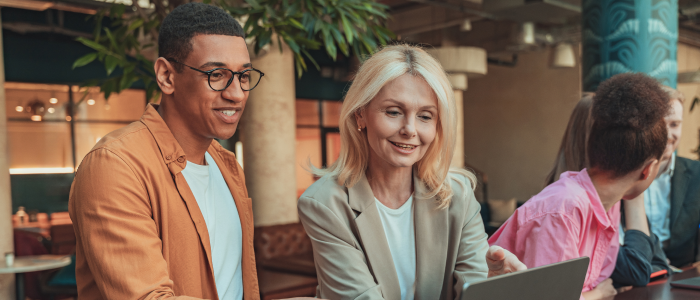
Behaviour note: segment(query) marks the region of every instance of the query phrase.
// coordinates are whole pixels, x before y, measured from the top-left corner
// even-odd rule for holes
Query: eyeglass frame
[[[175,62],[191,69],[202,73],[208,75],[208,84],[210,88],[214,91],[223,91],[227,89],[231,84],[233,82],[233,78],[238,74],[239,83],[242,91],[250,91],[259,85],[260,81],[261,81],[265,74],[261,71],[255,68],[251,68],[240,71],[237,72],[227,68],[222,68],[220,67],[205,71],[195,68],[172,58],[165,58],[166,60]],[[217,70],[225,70],[230,71],[233,75],[229,80],[224,88],[220,90],[214,89],[211,85],[211,75]],[[242,87],[241,79],[241,75],[249,71],[256,71],[260,73],[260,78],[256,85],[251,88],[247,90]]]

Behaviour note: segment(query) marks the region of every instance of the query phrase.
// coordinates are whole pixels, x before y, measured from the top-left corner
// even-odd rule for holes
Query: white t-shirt
[[[388,243],[398,279],[402,300],[413,300],[415,292],[416,266],[415,235],[413,211],[413,197],[411,196],[402,206],[397,209],[388,208],[375,198],[379,214]]]
[[[205,159],[208,165],[198,165],[188,161],[186,167],[182,172],[195,198],[204,218],[209,234],[215,281],[219,299],[226,300],[238,300],[243,298],[243,289],[241,263],[242,257],[242,232],[240,219],[235,202],[219,168],[209,153],[205,153]]]

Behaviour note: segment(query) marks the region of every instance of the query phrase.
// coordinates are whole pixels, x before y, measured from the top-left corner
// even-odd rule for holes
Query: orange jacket
[[[181,172],[186,165],[186,155],[153,105],[149,105],[140,120],[104,136],[85,157],[78,170],[70,192],[69,210],[76,235],[76,275],[79,299],[160,299],[174,297],[178,299],[218,299],[212,265],[210,242],[206,225],[197,203]],[[246,190],[243,171],[232,154],[214,140],[208,150],[219,167],[235,201],[240,217],[243,235],[242,264],[244,299],[259,299],[259,294],[253,246],[253,221],[252,204]]]

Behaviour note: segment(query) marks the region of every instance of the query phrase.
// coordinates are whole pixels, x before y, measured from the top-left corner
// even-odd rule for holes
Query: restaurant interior
[[[480,179],[475,195],[481,205],[485,228],[491,234],[523,203],[542,189],[544,181],[554,162],[571,111],[587,88],[587,75],[592,74],[584,60],[586,46],[583,0],[379,0],[391,15],[386,24],[398,41],[424,46],[448,71],[458,104],[460,133],[453,166],[472,169]],[[0,251],[13,252],[15,257],[42,255],[75,256],[75,235],[67,211],[71,184],[82,159],[105,134],[139,120],[148,101],[143,85],[137,82],[129,88],[106,99],[98,87],[83,87],[86,80],[106,78],[104,67],[96,63],[74,69],[73,62],[91,50],[74,39],[92,34],[92,23],[87,17],[114,0],[0,0],[4,76],[0,76],[0,111],[7,115],[0,123],[0,170],[0,203]],[[357,57],[340,55],[334,60],[321,50],[311,51],[320,68],[311,67],[298,78],[292,64],[291,53],[271,51],[254,59],[266,74],[260,88],[252,92],[240,128],[231,139],[218,141],[235,155],[245,171],[255,219],[255,249],[262,300],[315,295],[317,282],[310,241],[297,216],[296,199],[317,179],[309,169],[333,164],[340,152],[339,116],[344,95],[360,62]],[[676,64],[668,83],[685,94],[683,135],[676,155],[697,160],[700,155],[700,109],[693,107],[700,94],[700,0],[665,0],[677,4],[676,37],[667,57]],[[74,260],[68,266],[23,274],[21,285],[26,299],[77,299]],[[0,299],[14,299],[17,279],[14,274],[0,274]],[[282,105],[292,108],[264,115],[262,105]],[[279,93],[275,103],[253,103],[267,93]],[[284,124],[280,130],[260,125],[268,122]],[[284,182],[273,188],[264,184],[271,181]],[[267,136],[279,136],[273,142]],[[252,151],[264,147],[264,152]]]

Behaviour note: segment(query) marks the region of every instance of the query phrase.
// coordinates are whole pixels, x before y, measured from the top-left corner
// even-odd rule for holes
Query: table
[[[31,272],[41,271],[60,268],[68,265],[72,262],[70,256],[54,255],[40,255],[38,256],[28,256],[16,257],[12,266],[8,267],[5,262],[3,256],[3,260],[0,264],[0,274],[9,274],[13,273],[16,274],[16,293],[17,299],[25,300],[24,291],[24,273]]]
[[[675,288],[670,286],[670,281],[696,277],[700,276],[700,267],[691,267],[686,269],[681,273],[677,273],[665,279],[650,282],[646,287],[636,287],[626,292],[621,293],[605,300],[625,300],[629,299],[640,300],[647,299],[654,300],[658,299],[671,300],[700,299],[700,290],[696,290],[680,288]]]

